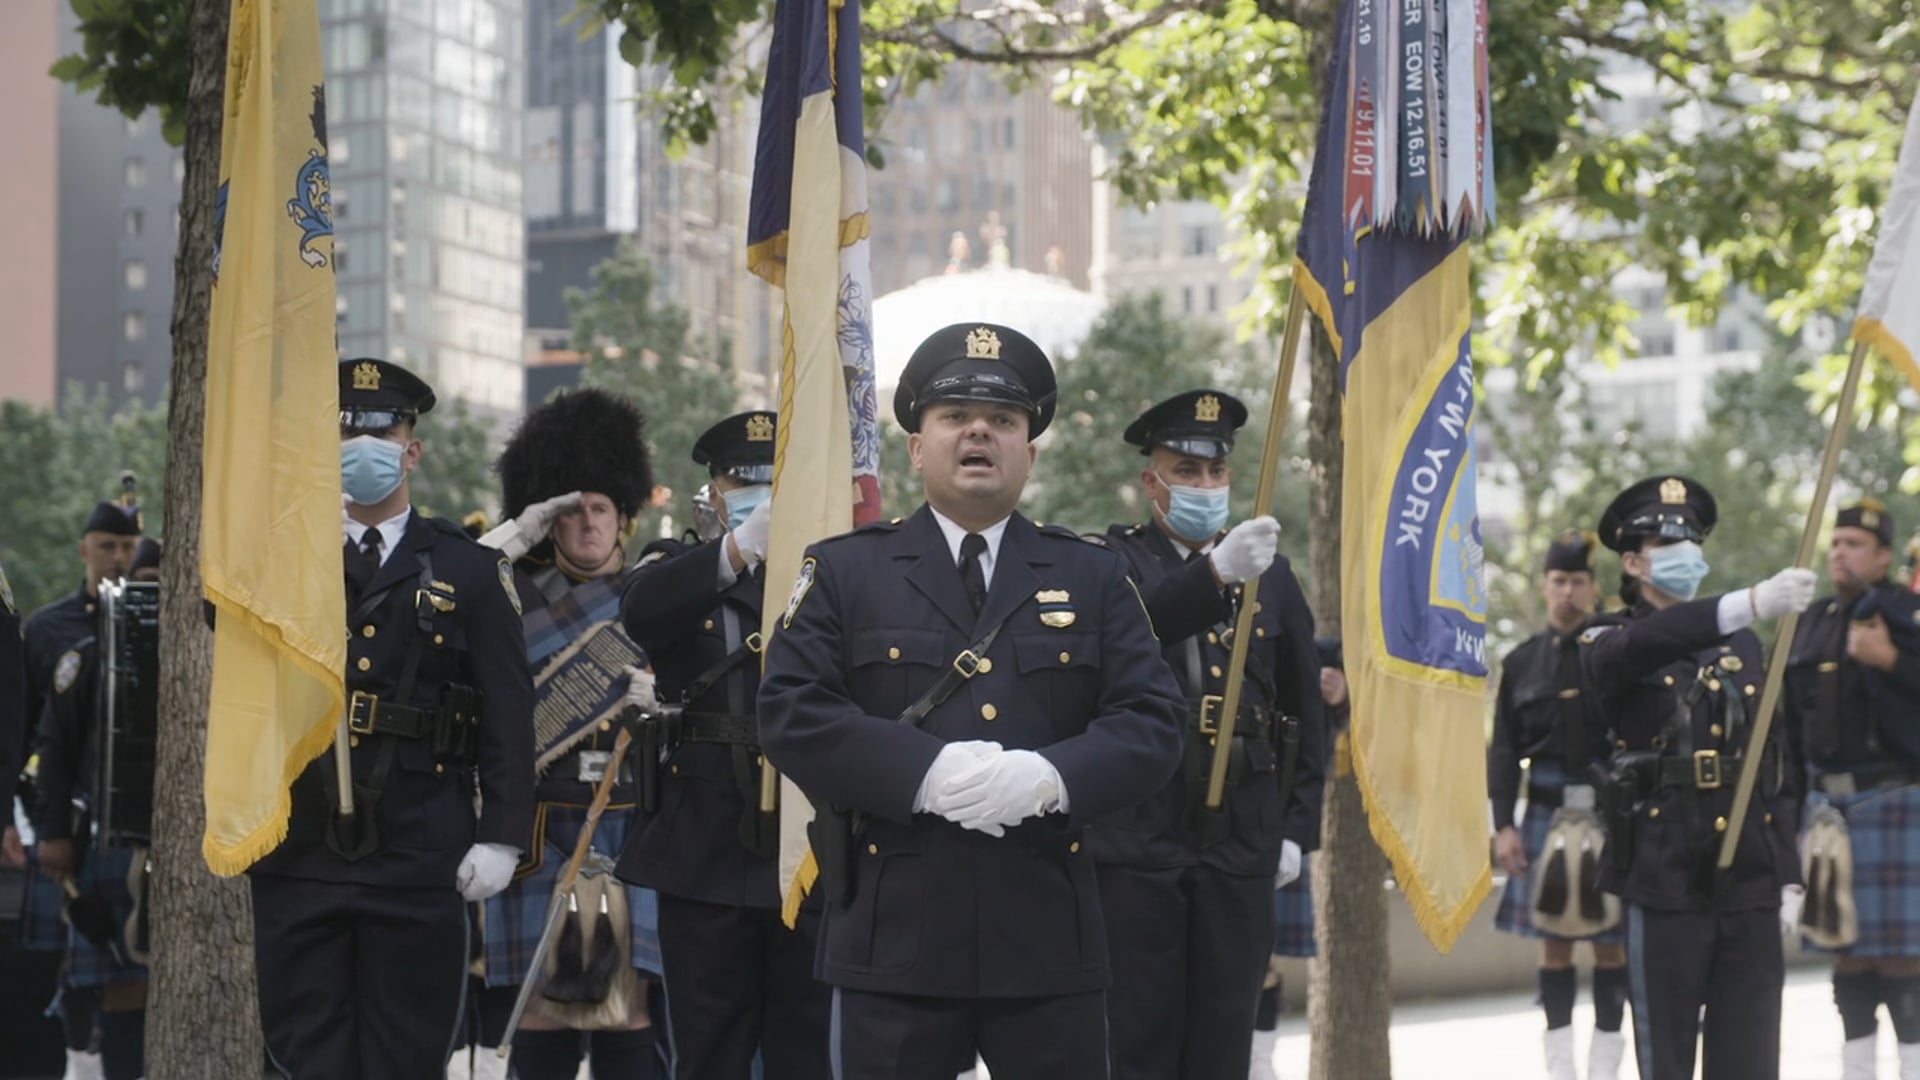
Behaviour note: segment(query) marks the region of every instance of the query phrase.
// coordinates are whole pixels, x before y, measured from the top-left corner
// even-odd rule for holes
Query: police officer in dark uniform
[[[1112,525],[1105,542],[1125,555],[1187,703],[1183,765],[1155,796],[1088,829],[1088,846],[1096,860],[1114,982],[1107,1001],[1111,1075],[1140,1080],[1242,1080],[1247,1076],[1257,1007],[1274,938],[1275,890],[1298,878],[1304,854],[1317,848],[1328,746],[1311,612],[1287,559],[1277,555],[1278,524],[1267,516],[1225,530],[1232,471],[1227,459],[1248,411],[1237,398],[1216,390],[1193,390],[1164,400],[1137,417],[1123,437],[1149,459],[1140,476],[1153,516],[1146,525]],[[1246,581],[1258,575],[1257,604],[1224,806],[1215,814],[1204,806],[1232,647],[1232,630]]]
[[[1598,531],[1602,543],[1620,554],[1627,611],[1596,616],[1579,636],[1584,691],[1615,744],[1606,791],[1609,857],[1601,881],[1625,901],[1636,1048],[1642,1080],[1691,1080],[1697,1043],[1704,1037],[1705,1080],[1777,1080],[1783,955],[1782,922],[1792,923],[1801,878],[1793,845],[1797,806],[1785,725],[1774,725],[1731,869],[1720,873],[1716,863],[1753,726],[1763,669],[1760,642],[1748,626],[1805,609],[1813,595],[1812,572],[1791,568],[1751,587],[1695,600],[1708,566],[1700,547],[1718,518],[1715,499],[1702,485],[1681,475],[1646,478],[1621,493],[1603,513]]]
[[[124,502],[102,501],[95,505],[83,526],[78,551],[86,573],[81,587],[32,613],[24,627],[26,702],[25,726],[30,740],[53,694],[61,661],[81,642],[95,633],[99,584],[126,576],[142,533],[139,508]],[[40,867],[36,858],[29,866],[28,887],[23,913],[22,947],[32,950],[67,951],[69,930],[59,917],[64,898],[57,881]],[[97,988],[77,987],[60,994],[59,1009],[67,1041],[69,1061],[76,1067],[88,1071],[98,1067],[98,1055],[93,1049],[100,998]],[[77,676],[78,659],[67,662],[72,675]],[[30,816],[38,820],[44,809],[29,808]]]
[[[691,457],[709,470],[711,503],[728,528],[719,538],[699,543],[663,539],[647,547],[625,593],[623,616],[629,634],[650,654],[662,700],[684,704],[677,742],[661,774],[658,806],[627,843],[617,868],[619,877],[659,892],[661,946],[672,1013],[676,1080],[748,1080],[757,1051],[768,1080],[828,1078],[829,989],[811,977],[818,903],[808,904],[798,930],[782,924],[774,817],[759,813],[762,761],[755,701],[760,685],[760,633],[777,413],[753,410],[720,420],[696,440]]]
[[[75,835],[74,825],[86,823],[99,808],[95,779],[99,775],[104,723],[99,638],[90,634],[58,661],[52,695],[40,719],[34,747],[39,767],[35,778],[42,805],[34,823],[40,869],[63,886],[73,882],[66,914],[67,955],[62,972],[63,993],[99,998],[99,1074],[107,1080],[134,1080],[144,1073],[144,1022],[147,969],[131,952],[126,927],[135,903],[128,875],[137,853],[128,846],[107,846],[89,835]],[[128,571],[128,580],[158,582],[160,546],[152,537],[142,537]],[[76,807],[90,812],[76,822]]]
[[[0,834],[4,834],[6,844],[0,850],[0,867],[16,867],[25,862],[14,820],[14,800],[19,773],[24,765],[32,721],[28,717],[25,654],[22,623],[4,567],[0,567]]]
[[[761,731],[769,758],[805,791],[819,812],[811,837],[827,898],[816,974],[835,988],[834,1054],[843,1080],[889,1077],[947,1080],[980,1058],[1003,1080],[1104,1078],[1107,1074],[1106,990],[1110,973],[1094,863],[1082,840],[1086,823],[1108,818],[1159,792],[1179,763],[1185,698],[1164,661],[1124,557],[1063,529],[1038,527],[1014,511],[1056,403],[1054,373],[1038,345],[1006,327],[965,322],[935,332],[913,353],[893,402],[929,500],[910,517],[815,544],[804,560],[771,645],[760,695]]]
[[[294,783],[287,838],[250,870],[260,1011],[267,1048],[280,1071],[292,1078],[415,1078],[441,1075],[456,1035],[469,956],[466,901],[481,901],[506,886],[532,829],[531,681],[515,586],[507,562],[467,537],[457,523],[420,516],[409,504],[408,476],[422,456],[414,425],[435,403],[430,387],[397,364],[364,358],[340,363],[340,384],[348,649],[347,671],[354,816],[341,815],[333,750],[309,765]]]
[[[1544,560],[1540,591],[1547,608],[1548,627],[1518,645],[1503,659],[1487,762],[1489,797],[1495,830],[1495,858],[1508,876],[1495,924],[1503,932],[1540,939],[1539,993],[1546,1016],[1545,1053],[1549,1080],[1569,1080],[1577,1076],[1572,1019],[1576,988],[1572,938],[1551,935],[1533,924],[1534,873],[1546,872],[1542,860],[1551,820],[1571,792],[1589,810],[1594,805],[1589,766],[1611,754],[1604,728],[1589,721],[1580,694],[1579,634],[1596,610],[1599,595],[1593,566],[1597,537],[1570,529],[1549,544]],[[1590,1045],[1587,1080],[1614,1080],[1626,1048],[1621,1030],[1628,989],[1623,929],[1617,926],[1589,938],[1594,956],[1593,991],[1596,1028]],[[1520,797],[1523,764],[1526,772],[1526,816],[1516,824],[1515,807]]]
[[[1822,830],[1822,817],[1835,814],[1849,841],[1851,897],[1836,896],[1815,862],[1802,924],[1812,926],[1820,939],[1837,945],[1840,905],[1850,898],[1857,928],[1835,958],[1834,997],[1844,1029],[1842,1080],[1872,1080],[1876,1073],[1877,1011],[1885,1004],[1899,1044],[1901,1076],[1920,1076],[1920,894],[1912,884],[1920,874],[1920,625],[1920,597],[1887,580],[1894,555],[1894,524],[1883,503],[1864,498],[1838,511],[1828,556],[1828,575],[1836,594],[1814,603],[1799,623],[1788,663],[1783,719],[1804,755],[1809,778],[1810,837]]]

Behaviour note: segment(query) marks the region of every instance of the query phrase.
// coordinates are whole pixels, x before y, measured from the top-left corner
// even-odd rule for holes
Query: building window
[[[1731,328],[1719,332],[1719,350],[1725,352],[1733,352],[1740,351],[1744,346],[1744,338],[1740,328]]]
[[[144,231],[144,214],[143,210],[136,208],[125,211],[123,218],[123,230],[125,235],[131,237],[140,237]]]
[[[125,340],[129,342],[138,342],[144,340],[146,333],[146,322],[145,313],[138,311],[124,312],[123,321],[123,335]]]
[[[127,158],[124,163],[124,186],[130,189],[144,187],[147,179],[146,164],[143,158]]]
[[[1209,313],[1213,313],[1219,311],[1218,294],[1218,287],[1214,284],[1209,284],[1206,288],[1206,308]]]
[[[139,116],[126,119],[125,124],[125,135],[130,138],[138,137],[144,134],[146,113],[142,112]]]
[[[133,259],[126,261],[124,269],[124,281],[126,289],[135,291],[144,290],[147,285],[147,268],[144,260]]]
[[[123,367],[123,388],[127,394],[139,394],[144,387],[144,370],[138,362],[128,362]]]
[[[1003,119],[1003,148],[1012,150],[1016,144],[1016,119],[1010,116]]]
[[[1194,310],[1194,296],[1192,286],[1183,286],[1182,291],[1182,311],[1186,314],[1191,314]]]
[[[1674,337],[1670,334],[1650,334],[1643,338],[1641,355],[1650,357],[1667,356],[1672,355],[1674,350]]]

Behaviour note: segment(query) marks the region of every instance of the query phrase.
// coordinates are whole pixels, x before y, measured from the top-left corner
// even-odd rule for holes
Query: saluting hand
[[[764,562],[767,553],[770,523],[771,501],[766,501],[756,507],[740,525],[729,533],[729,555],[736,556],[735,563],[736,572],[740,572]]]

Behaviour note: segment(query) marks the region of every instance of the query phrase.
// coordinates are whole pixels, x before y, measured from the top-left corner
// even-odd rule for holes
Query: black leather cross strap
[[[680,737],[683,741],[748,746],[757,746],[756,720],[752,715],[698,712],[683,712],[680,717]]]
[[[935,708],[942,704],[960,685],[969,680],[977,673],[982,659],[1013,612],[1005,612],[976,640],[952,661],[940,679],[919,698],[900,714],[899,721],[917,725]]]

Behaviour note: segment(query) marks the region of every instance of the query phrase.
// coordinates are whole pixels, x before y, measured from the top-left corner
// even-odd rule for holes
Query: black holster
[[[829,804],[818,804],[815,808],[815,816],[807,827],[808,838],[818,871],[817,887],[830,902],[844,905],[852,900],[855,890],[855,853],[857,823],[853,812]]]
[[[663,705],[655,712],[643,713],[635,709],[628,709],[623,717],[632,735],[635,746],[633,769],[640,809],[643,813],[650,814],[658,811],[661,789],[661,765],[672,749],[674,732],[683,708],[677,705]]]
[[[1607,834],[1606,850],[1615,873],[1624,875],[1630,870],[1632,862],[1634,817],[1639,804],[1656,788],[1660,755],[1653,751],[1632,751],[1616,754],[1605,766],[1595,765],[1596,793],[1602,812]]]

